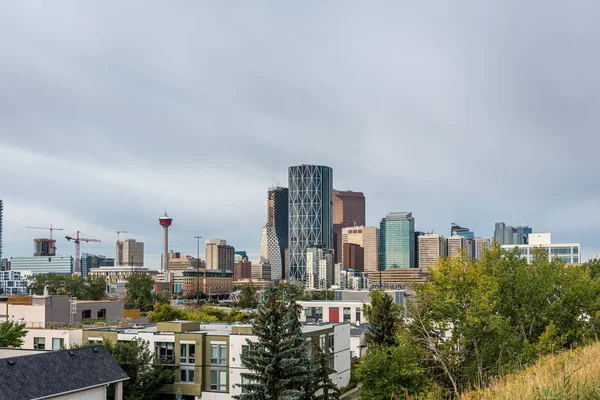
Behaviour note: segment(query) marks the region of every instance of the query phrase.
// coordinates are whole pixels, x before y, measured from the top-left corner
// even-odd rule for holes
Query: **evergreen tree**
[[[330,368],[329,361],[329,352],[323,352],[319,345],[313,342],[314,365],[315,364],[316,368],[313,372],[314,386],[314,394],[312,398],[315,400],[339,400],[341,393],[337,386],[333,382],[329,376],[337,371]]]
[[[299,319],[301,308],[295,301],[294,297],[288,291],[275,287],[270,287],[265,293],[263,302],[259,306],[256,316],[252,322],[253,332],[258,338],[257,342],[248,341],[249,351],[241,356],[242,364],[251,371],[242,375],[242,394],[234,397],[241,400],[264,400],[268,399],[279,400],[306,399],[312,398],[307,393],[312,382],[312,374],[306,342],[302,335]]]
[[[381,290],[375,290],[370,292],[371,304],[364,304],[363,311],[369,324],[369,331],[368,336],[369,342],[379,345],[388,346],[393,346],[397,344],[396,337],[400,326],[402,314],[402,310],[400,306],[394,302],[393,297]]]

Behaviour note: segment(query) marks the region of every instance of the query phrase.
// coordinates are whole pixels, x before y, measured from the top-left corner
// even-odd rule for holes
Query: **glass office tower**
[[[290,278],[302,281],[306,281],[306,248],[316,245],[322,245],[328,249],[333,249],[333,221],[332,214],[333,202],[332,198],[333,190],[333,171],[331,167],[312,165],[290,166],[288,170],[289,202],[289,274]]]
[[[415,253],[416,255],[415,244],[414,219],[411,212],[396,212],[387,214],[381,221],[380,226],[380,270],[383,271],[390,268],[410,268],[416,266]]]

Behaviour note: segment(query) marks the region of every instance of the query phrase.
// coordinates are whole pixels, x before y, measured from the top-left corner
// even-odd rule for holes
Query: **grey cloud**
[[[15,160],[0,156],[0,196],[15,204],[25,201],[56,209],[85,224],[127,228],[144,237],[149,252],[160,253],[160,233],[155,223],[165,203],[176,217],[172,232],[172,247],[193,253],[195,234],[224,237],[237,247],[257,249],[266,211],[265,196],[272,177],[285,184],[288,164],[322,163],[334,167],[335,187],[365,191],[369,224],[376,224],[387,211],[413,210],[418,229],[447,233],[450,221],[459,222],[488,237],[497,219],[553,232],[556,239],[581,242],[586,255],[600,250],[594,239],[600,231],[589,222],[589,213],[599,201],[596,153],[600,140],[597,134],[598,49],[600,33],[596,26],[597,4],[583,1],[566,4],[467,1],[438,4],[391,2],[313,2],[163,3],[146,1],[123,4],[64,2],[52,6],[9,1],[0,5],[0,42],[0,113],[3,150],[26,152]],[[4,248],[15,255],[29,252],[31,233],[11,230]],[[40,171],[37,156],[52,156]]]

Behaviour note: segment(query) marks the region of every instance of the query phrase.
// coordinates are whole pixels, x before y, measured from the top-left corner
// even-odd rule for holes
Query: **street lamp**
[[[199,306],[199,293],[200,273],[200,260],[199,256],[200,240],[203,236],[195,236],[195,239],[197,239],[197,284],[196,301],[196,305]]]

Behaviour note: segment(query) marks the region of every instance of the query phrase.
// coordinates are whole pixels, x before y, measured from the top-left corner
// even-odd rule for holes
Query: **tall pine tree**
[[[313,343],[314,364],[316,368],[313,372],[314,386],[314,394],[312,399],[317,400],[339,400],[341,394],[339,389],[331,379],[330,375],[337,372],[329,366],[329,352],[323,352],[318,343]]]
[[[271,287],[265,292],[263,301],[259,306],[256,316],[252,323],[253,331],[259,340],[255,342],[247,341],[250,350],[241,356],[242,364],[251,371],[242,375],[242,394],[233,397],[240,400],[285,400],[310,399],[312,394],[309,389],[312,383],[313,376],[306,342],[302,335],[299,319],[301,308],[290,293],[275,287]]]

